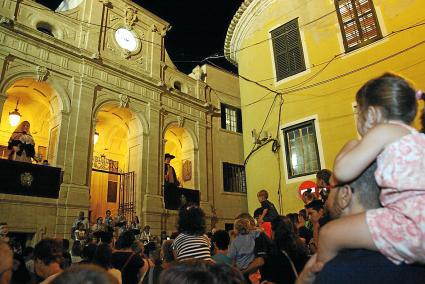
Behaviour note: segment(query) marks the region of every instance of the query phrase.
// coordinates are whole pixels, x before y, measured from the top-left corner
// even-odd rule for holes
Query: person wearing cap
[[[179,199],[178,188],[177,188],[180,184],[177,178],[176,173],[174,169],[170,164],[171,160],[176,157],[166,152],[165,157],[164,164],[164,198],[165,208],[168,209],[177,210],[179,206]]]

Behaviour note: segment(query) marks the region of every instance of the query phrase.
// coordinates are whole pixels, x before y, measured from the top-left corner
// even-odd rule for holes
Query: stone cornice
[[[224,54],[226,59],[230,62],[236,66],[238,65],[238,50],[240,50],[243,41],[250,30],[257,17],[260,16],[262,11],[277,0],[245,0],[239,8],[232,20],[230,24],[226,35],[224,49]]]

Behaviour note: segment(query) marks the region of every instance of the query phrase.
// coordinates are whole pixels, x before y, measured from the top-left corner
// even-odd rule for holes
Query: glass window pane
[[[286,134],[285,146],[287,150],[288,166],[288,174],[290,178],[296,176],[306,175],[319,170],[319,155],[317,150],[316,139],[313,122],[300,124],[300,126],[289,130],[283,130]]]

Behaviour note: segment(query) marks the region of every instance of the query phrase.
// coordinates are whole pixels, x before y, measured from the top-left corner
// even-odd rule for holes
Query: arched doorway
[[[176,172],[177,178],[183,188],[195,189],[196,187],[195,177],[193,171],[195,164],[195,151],[194,142],[191,136],[188,131],[184,128],[176,125],[172,125],[168,127],[164,135],[165,142],[164,149],[164,153],[168,153],[173,155],[176,157],[169,162]]]
[[[90,221],[95,222],[96,218],[105,216],[106,210],[110,210],[113,216],[117,215],[119,209],[123,209],[127,219],[131,219],[136,212],[140,192],[135,191],[138,186],[137,178],[140,172],[141,138],[142,131],[139,119],[135,115],[129,108],[122,107],[116,102],[109,102],[102,105],[96,113],[94,134],[97,138],[94,137],[93,158],[93,165],[91,178],[90,195]]]
[[[56,165],[57,147],[61,116],[61,104],[55,91],[46,81],[40,81],[30,78],[16,80],[5,92],[7,97],[4,103],[1,116],[0,131],[0,154],[1,158],[6,158],[8,141],[11,135],[17,126],[12,124],[9,119],[9,114],[15,110],[21,115],[19,123],[23,121],[28,121],[31,125],[30,130],[36,144],[35,149],[37,158],[42,161],[47,159],[50,165]]]

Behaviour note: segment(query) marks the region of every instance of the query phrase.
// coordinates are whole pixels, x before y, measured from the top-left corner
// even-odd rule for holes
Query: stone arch
[[[58,96],[58,100],[60,111],[69,114],[71,109],[71,105],[70,98],[68,93],[59,82],[59,80],[53,75],[48,77],[46,81],[49,85],[54,91],[54,95]],[[9,74],[0,84],[0,96],[5,100],[7,97],[6,91],[16,82],[23,79],[32,79],[36,80],[37,73],[34,71],[29,71],[26,67],[23,71],[22,69]]]
[[[103,95],[96,100],[93,110],[92,119],[94,120],[96,117],[100,109],[104,106],[109,103],[114,103],[119,104],[120,102],[116,95],[110,94],[105,94],[107,95]],[[137,120],[139,124],[139,129],[141,129],[141,134],[145,135],[145,136],[149,135],[149,124],[147,119],[145,115],[140,111],[136,109],[130,101],[128,107],[133,114],[138,118]]]
[[[164,127],[162,133],[162,137],[164,137],[168,129],[172,127],[181,127],[185,129],[190,136],[192,140],[193,144],[193,148],[196,150],[198,150],[199,146],[198,139],[197,135],[196,135],[194,130],[190,128],[182,126],[179,126],[179,123],[177,119],[174,119],[169,117],[164,120]]]
[[[97,145],[93,145],[92,157],[95,159],[104,154],[107,159],[118,161],[120,169],[126,172],[134,173],[135,208],[131,208],[126,207],[126,212],[130,218],[134,212],[140,215],[143,197],[143,192],[145,192],[143,180],[146,175],[143,174],[144,166],[142,162],[146,152],[144,144],[149,131],[147,120],[136,101],[128,101],[124,103],[116,93],[101,91],[95,102],[92,113],[93,126],[92,129],[93,134],[97,130],[99,134],[99,141]],[[104,210],[109,209],[116,215],[119,206],[118,201],[113,204],[110,202],[97,203],[96,200],[106,200],[105,197],[101,197],[97,192],[105,185],[101,185],[102,181],[105,177],[100,177],[97,171],[92,171],[90,182],[92,200],[91,205],[92,215],[94,219]],[[104,138],[108,139],[102,140],[102,134]]]
[[[171,161],[171,165],[176,169],[177,177],[184,188],[199,189],[198,170],[199,162],[198,140],[193,128],[184,126],[181,119],[174,119],[171,117],[167,117],[164,122],[164,128],[162,134],[164,143],[163,148],[164,154],[169,152],[177,157]],[[191,177],[189,180],[186,174],[188,169],[191,169]],[[185,138],[189,138],[189,140]]]
[[[61,139],[60,136],[61,129],[66,129],[67,119],[63,119],[64,113],[70,112],[70,103],[66,91],[62,88],[58,88],[60,84],[57,79],[52,77],[48,80],[37,81],[35,72],[26,71],[22,69],[9,75],[0,85],[0,96],[1,122],[0,126],[4,134],[1,139],[2,144],[7,143],[5,136],[12,133],[15,127],[7,123],[7,112],[15,107],[14,103],[21,102],[17,106],[22,116],[21,121],[26,120],[30,121],[31,125],[31,132],[36,143],[36,153],[39,159],[47,159],[51,165],[58,166],[58,155],[61,150],[58,146]],[[38,119],[41,117],[45,119]]]

